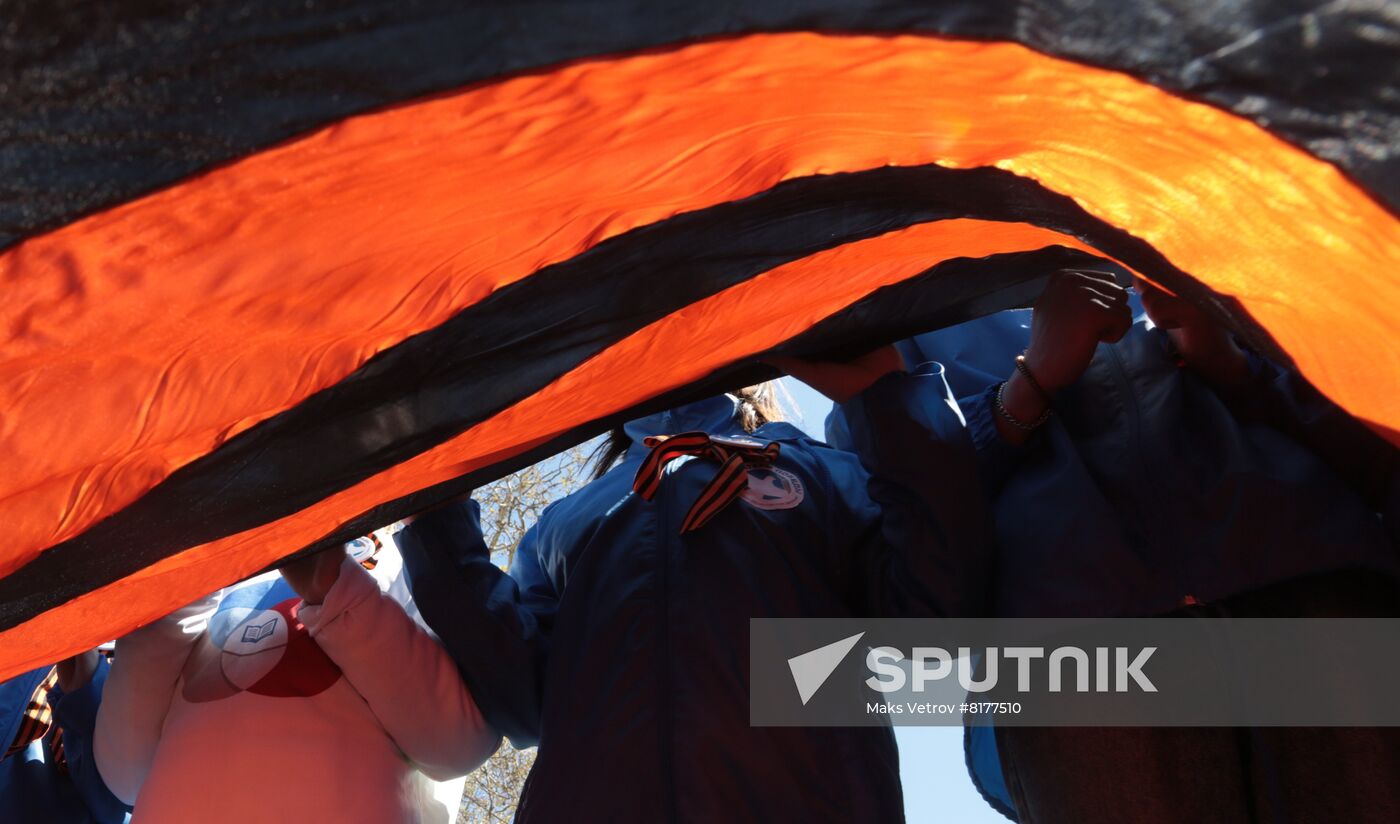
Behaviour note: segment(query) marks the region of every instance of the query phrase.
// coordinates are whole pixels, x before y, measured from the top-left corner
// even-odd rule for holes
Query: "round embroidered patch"
[[[751,468],[748,472],[747,487],[741,494],[742,500],[757,508],[767,510],[780,510],[794,508],[802,502],[805,496],[803,484],[795,474],[775,467]]]

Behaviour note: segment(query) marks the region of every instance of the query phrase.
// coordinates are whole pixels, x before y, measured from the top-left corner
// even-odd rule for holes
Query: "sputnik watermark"
[[[1126,692],[1133,687],[1147,693],[1159,691],[1143,669],[1157,647],[1147,647],[1134,651],[1127,647],[1084,649],[1068,645],[1054,648],[1020,646],[980,649],[959,646],[954,653],[940,647],[914,647],[908,657],[899,649],[881,645],[866,650],[865,665],[872,674],[864,681],[871,689],[884,694],[900,692],[908,687],[917,693],[925,692],[931,682],[941,682],[953,677],[960,688],[969,693],[984,693],[996,689],[1001,671],[1000,659],[1014,664],[1018,692],[1032,691],[1033,662],[1044,658],[1048,665],[1044,673],[1047,691],[1055,693],[1069,689],[1080,692]],[[802,703],[806,705],[865,634],[859,633],[788,659],[788,664]]]
[[[882,645],[867,651],[866,664],[873,674],[865,683],[879,693],[899,692],[910,682],[914,692],[924,692],[929,683],[946,679],[955,672],[958,685],[969,693],[982,693],[995,690],[999,679],[999,657],[1015,662],[1018,692],[1032,691],[1033,661],[1047,659],[1046,688],[1053,693],[1065,691],[1065,669],[1071,670],[1073,680],[1070,689],[1080,692],[1126,692],[1133,686],[1144,692],[1158,692],[1157,688],[1142,670],[1157,648],[1148,646],[1133,653],[1128,647],[1084,649],[1072,646],[1057,647],[1048,651],[1043,647],[1016,646],[1001,648],[993,647],[975,651],[969,647],[958,647],[956,656],[941,647],[915,647],[908,658],[898,649]],[[911,663],[909,675],[899,664],[907,659]],[[1094,663],[1091,687],[1091,658]]]
[[[789,668],[804,706],[836,669],[859,640],[863,637],[864,633],[857,634],[788,659]]]
[[[1097,620],[928,619],[754,619],[750,639],[750,720],[761,726],[995,723],[999,725],[1111,726],[1400,726],[1400,619],[1296,619],[1168,618]]]

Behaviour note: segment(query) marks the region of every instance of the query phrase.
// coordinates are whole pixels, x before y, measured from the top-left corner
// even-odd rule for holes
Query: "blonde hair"
[[[747,432],[751,433],[765,424],[785,420],[779,398],[779,390],[777,380],[762,383],[742,388],[733,393],[739,400],[739,408],[736,414],[741,427]]]
[[[732,393],[738,400],[735,418],[745,432],[751,433],[767,423],[785,420],[780,399],[780,389],[777,381],[768,381],[738,389]],[[624,456],[631,444],[631,439],[620,426],[610,431],[594,450],[590,458],[592,465],[589,475],[591,480],[599,479]]]

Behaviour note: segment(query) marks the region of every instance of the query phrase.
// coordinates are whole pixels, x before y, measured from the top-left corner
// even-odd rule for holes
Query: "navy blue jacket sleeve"
[[[1009,444],[999,433],[996,420],[995,397],[1002,384],[995,383],[974,395],[960,399],[957,403],[965,418],[969,435],[976,452],[977,471],[984,493],[993,501],[1016,469],[1025,453],[1036,448],[1043,438],[1039,430],[1035,432],[1021,445]]]
[[[63,748],[71,781],[96,824],[123,824],[130,809],[112,794],[100,776],[93,755],[93,737],[98,709],[108,672],[106,659],[99,656],[97,667],[87,684],[71,693],[54,692],[54,720],[62,731]]]
[[[543,681],[549,635],[557,608],[557,594],[541,570],[535,548],[536,530],[529,531],[517,549],[511,575],[492,562],[480,528],[478,503],[471,501],[452,505],[422,515],[396,536],[416,605],[448,651],[487,721],[519,749],[536,745],[539,737]]]
[[[834,535],[845,527],[856,529],[859,610],[871,616],[922,616],[983,615],[988,611],[993,557],[989,511],[977,482],[976,453],[939,369],[930,368],[914,374],[897,373],[885,376],[861,394],[836,408],[828,421],[828,438],[832,445],[850,452],[860,463],[830,461],[835,483],[844,500],[835,505]]]
[[[1400,465],[1400,451],[1328,399],[1298,374],[1250,353],[1251,379],[1245,386],[1227,394],[1224,398],[1238,418],[1245,421],[1259,421],[1280,430],[1307,448],[1357,491],[1376,510],[1392,517],[1400,514],[1392,509],[1397,496],[1397,469]]]

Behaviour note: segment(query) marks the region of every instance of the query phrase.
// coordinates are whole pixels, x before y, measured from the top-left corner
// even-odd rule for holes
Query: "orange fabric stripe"
[[[1089,211],[1136,233],[1215,290],[1237,297],[1332,398],[1371,422],[1400,426],[1400,347],[1389,345],[1400,294],[1400,234],[1397,223],[1333,168],[1227,112],[1180,99],[1127,76],[1051,58],[1013,44],[964,42],[926,37],[826,36],[796,33],[754,36],[562,67],[355,118],[25,243],[0,257],[3,418],[0,422],[0,465],[24,469],[0,474],[0,522],[8,527],[0,575],[133,501],[173,471],[240,431],[342,378],[367,358],[547,264],[571,257],[606,238],[667,216],[751,195],[791,177],[894,165],[1000,166],[1072,194]]]
[[[20,245],[0,258],[0,320],[1,466],[24,468],[0,475],[0,521],[8,528],[0,575],[134,500],[174,470],[238,432],[343,377],[374,354],[517,279],[637,225],[756,193],[787,178],[885,165],[1000,166],[1073,195],[1085,209],[1151,242],[1173,262],[1221,293],[1237,297],[1324,391],[1365,420],[1400,427],[1400,357],[1391,324],[1400,303],[1400,227],[1332,167],[1221,110],[1179,99],[1126,76],[1046,57],[1019,46],[917,37],[839,37],[782,33],[703,43],[678,50],[576,64],[354,119]],[[817,297],[828,308],[852,285],[866,289],[878,276],[835,284],[806,269],[810,282],[779,297],[732,308],[746,330],[698,308],[680,313],[657,345],[695,346],[681,369],[668,351],[664,375],[637,369],[647,354],[624,342],[590,363],[612,363],[611,371],[584,368],[458,439],[282,521],[187,551],[5,634],[0,659],[10,674],[73,653],[264,565],[371,505],[522,449],[556,432],[701,376],[709,367],[760,349],[754,338],[807,327],[778,317]],[[972,255],[990,235],[981,228],[948,244],[944,255]],[[623,373],[656,375],[645,389],[609,381]],[[884,267],[892,262],[879,256],[842,265]]]
[[[969,220],[952,220],[922,225],[829,250],[766,272],[638,331],[525,400],[430,451],[367,480],[289,518],[188,550],[53,610],[0,635],[0,678],[81,650],[154,619],[205,593],[248,575],[326,534],[333,526],[375,504],[448,479],[534,447],[585,421],[639,404],[659,394],[695,382],[719,368],[784,342],[883,286],[901,282],[945,259],[1032,250],[1055,244],[1086,250],[1083,244],[1048,230],[1025,225]]]

